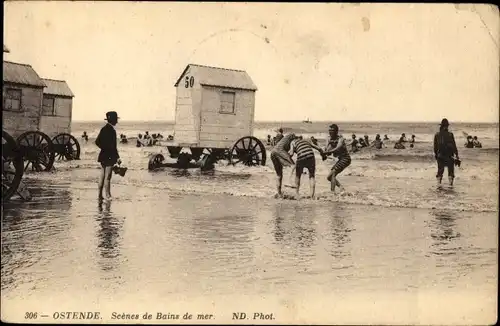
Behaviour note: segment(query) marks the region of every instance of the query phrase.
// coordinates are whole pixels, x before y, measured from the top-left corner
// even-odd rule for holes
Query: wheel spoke
[[[43,170],[45,170],[48,164],[47,161],[41,160],[40,159],[37,163],[39,166],[42,165],[44,166]]]
[[[2,188],[4,188],[9,189],[12,185],[12,183],[7,183],[3,181],[5,180],[2,180]]]
[[[39,157],[39,161],[43,161],[46,166],[47,166],[49,161],[50,161],[50,158],[46,155],[41,156]]]

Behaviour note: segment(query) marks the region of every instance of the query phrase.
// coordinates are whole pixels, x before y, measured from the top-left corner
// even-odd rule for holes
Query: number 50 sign
[[[185,79],[185,88],[189,88],[194,86],[194,78],[193,76],[189,77],[191,76],[186,76]]]

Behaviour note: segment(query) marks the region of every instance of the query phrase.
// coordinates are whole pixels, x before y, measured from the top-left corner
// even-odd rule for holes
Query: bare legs
[[[102,193],[104,188],[107,200],[111,198],[110,187],[110,182],[112,175],[112,169],[111,165],[106,167],[102,167],[100,175],[99,183],[98,187],[99,199],[103,199]]]
[[[334,192],[335,192],[335,188],[336,186],[339,187],[340,191],[344,191],[344,189],[337,179],[336,178],[336,174],[335,170],[331,170],[329,176],[328,174],[327,180],[331,182],[331,191]]]
[[[314,176],[310,176],[309,178],[310,192],[311,199],[314,199],[315,197],[315,178]],[[300,197],[299,192],[301,182],[300,181],[301,177],[299,176],[295,176],[296,197],[297,201]]]
[[[309,176],[310,189],[311,199],[314,199],[315,197],[315,177],[313,176]]]
[[[290,179],[290,183],[291,183],[291,179],[292,181],[296,170],[296,166],[295,165],[291,167],[291,172],[290,177],[289,181]]]
[[[282,172],[277,174],[277,184],[276,182],[277,189],[277,193],[276,197],[283,197],[282,192],[282,182],[283,176]]]
[[[295,182],[296,194],[296,198],[298,201],[299,197],[300,182],[300,178],[302,177],[296,175],[295,178]]]

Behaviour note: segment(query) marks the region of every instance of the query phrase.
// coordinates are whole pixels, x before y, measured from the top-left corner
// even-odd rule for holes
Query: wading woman
[[[344,190],[342,186],[339,182],[336,177],[346,168],[351,164],[351,159],[347,149],[346,143],[344,138],[338,134],[339,130],[338,126],[335,124],[329,125],[329,140],[327,145],[322,155],[324,161],[328,155],[333,154],[333,156],[338,158],[337,162],[333,166],[327,178],[327,180],[331,182],[331,191],[335,193],[335,186],[339,187],[342,192]]]
[[[115,164],[121,164],[117,148],[117,136],[115,127],[118,122],[118,114],[114,111],[106,112],[106,119],[107,123],[100,131],[96,139],[95,144],[101,149],[98,157],[98,161],[101,165],[101,171],[98,190],[99,192],[98,198],[103,200],[102,192],[104,187],[106,195],[106,199],[111,199],[110,187],[110,183],[112,175],[112,169]]]

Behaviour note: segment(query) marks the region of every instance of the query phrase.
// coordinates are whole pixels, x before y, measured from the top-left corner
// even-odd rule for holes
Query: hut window
[[[221,96],[221,108],[220,113],[227,113],[232,114],[234,113],[235,105],[235,92],[222,91]]]
[[[14,89],[8,88],[5,93],[4,104],[4,109],[6,110],[17,111],[21,111],[21,104],[22,90],[20,89]]]
[[[51,96],[47,96],[45,94],[43,98],[42,115],[48,116],[52,116],[55,115],[54,102],[55,98]]]

